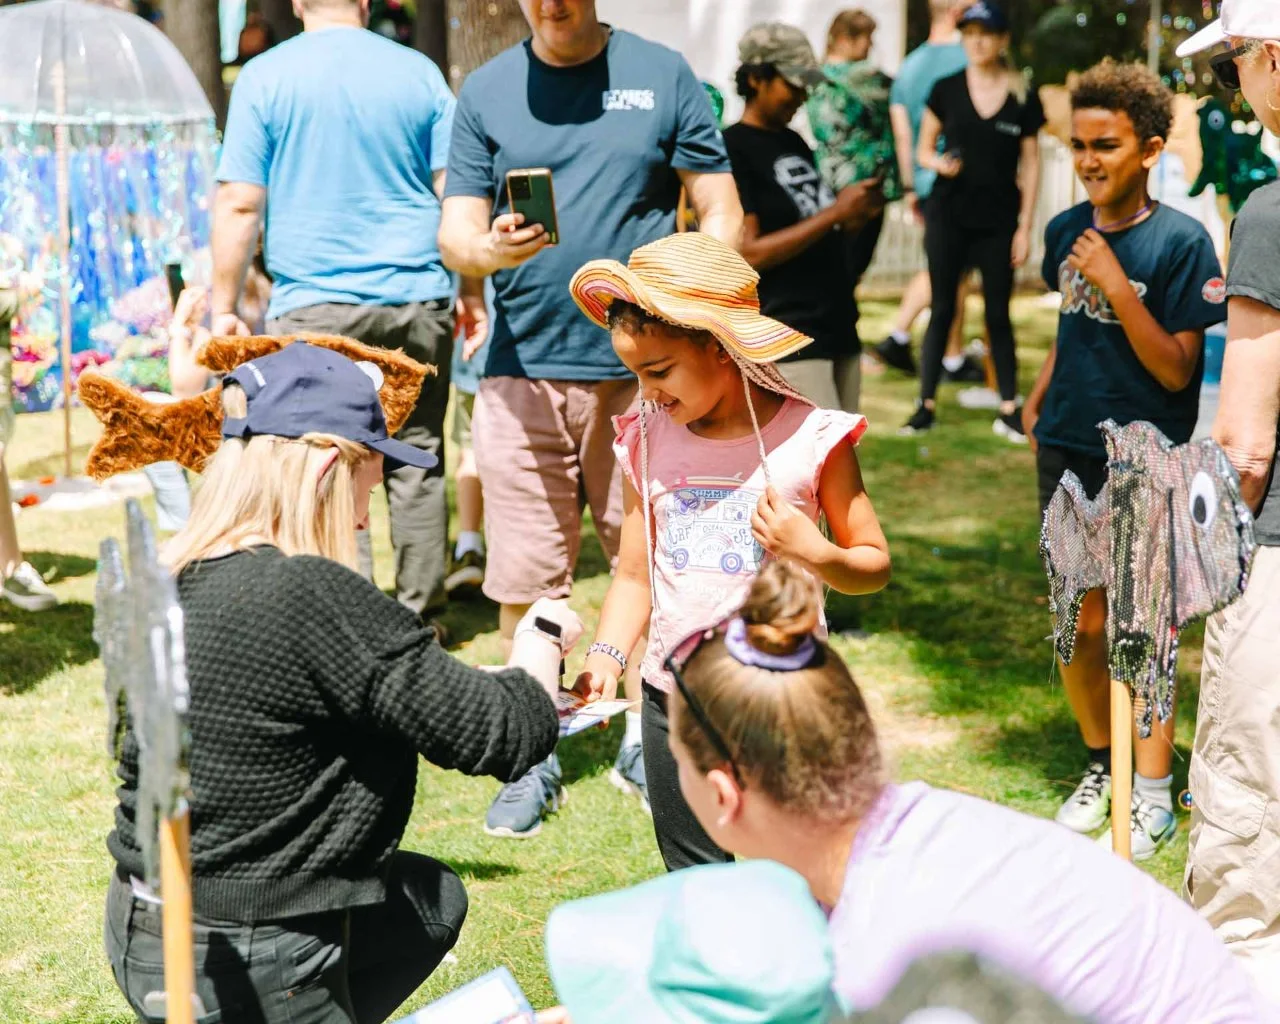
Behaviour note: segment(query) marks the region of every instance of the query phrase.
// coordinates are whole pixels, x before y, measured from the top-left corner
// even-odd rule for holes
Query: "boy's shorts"
[[[1056,447],[1040,445],[1037,454],[1037,465],[1039,500],[1042,520],[1050,502],[1060,483],[1064,472],[1070,470],[1079,478],[1089,499],[1095,499],[1108,478],[1108,464],[1105,457],[1094,456]]]
[[[458,451],[464,451],[473,447],[472,438],[472,419],[476,397],[474,393],[469,393],[459,389],[455,386],[452,416],[451,439]]]
[[[588,382],[492,377],[482,380],[474,408],[474,452],[483,490],[488,561],[483,591],[490,600],[506,605],[526,605],[542,597],[569,597],[580,548],[583,507],[589,505],[599,540],[611,565],[616,560],[622,519],[622,476],[612,448],[615,435],[612,420],[632,408],[639,393],[635,379]]]

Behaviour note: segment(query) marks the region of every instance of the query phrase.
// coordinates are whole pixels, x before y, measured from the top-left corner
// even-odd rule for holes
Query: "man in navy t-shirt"
[[[484,493],[489,555],[483,592],[502,605],[501,628],[506,641],[528,606],[540,596],[569,597],[579,546],[583,499],[590,506],[598,535],[610,560],[616,556],[622,513],[620,472],[612,453],[612,418],[625,412],[636,398],[636,382],[613,352],[609,336],[582,317],[568,296],[568,282],[580,265],[596,257],[626,261],[634,249],[673,232],[682,184],[702,230],[736,247],[744,218],[724,147],[705,91],[679,53],[598,22],[594,0],[565,0],[555,3],[522,2],[533,36],[472,72],[460,90],[439,239],[446,265],[468,276],[493,276],[495,298],[490,347],[474,409],[472,437]],[[486,827],[493,835],[530,835],[559,797],[559,768],[552,762],[507,788],[491,810]],[[507,211],[506,175],[521,168],[548,168],[552,171],[560,244],[550,247],[542,225],[527,225]],[[637,712],[629,720],[613,782],[645,794]],[[639,698],[638,679],[628,678],[628,695]]]
[[[1188,443],[1195,429],[1204,363],[1204,330],[1226,318],[1226,287],[1213,245],[1202,224],[1151,199],[1147,186],[1149,173],[1159,160],[1173,120],[1173,94],[1145,67],[1105,62],[1084,73],[1072,92],[1072,143],[1076,169],[1090,200],[1057,216],[1047,228],[1043,275],[1048,286],[1062,294],[1057,339],[1023,411],[1024,429],[1036,447],[1041,511],[1045,510],[1066,470],[1074,471],[1091,499],[1100,491],[1108,475],[1107,453],[1098,425],[1109,418],[1123,425],[1145,419],[1176,444]],[[1079,832],[1092,832],[1108,819],[1111,788],[1109,689],[1105,592],[1087,594],[1078,621],[1076,650],[1071,665],[1062,665],[1063,684],[1089,754],[1083,780],[1057,813],[1057,821]],[[1131,827],[1133,859],[1150,858],[1177,830],[1172,805],[1173,718],[1147,739],[1136,741]]]
[[[220,184],[214,212],[212,327],[215,334],[250,333],[237,312],[245,275],[265,218],[267,267],[274,280],[267,328],[276,335],[307,331],[350,336],[368,344],[397,349],[440,370],[426,380],[419,400],[398,438],[441,456],[454,322],[453,283],[436,247],[440,200],[455,102],[439,68],[423,55],[363,28],[368,4],[359,0],[300,0],[304,32],[247,63],[234,86],[217,177]],[[448,524],[447,494],[442,462],[432,470],[404,467],[386,475],[395,560],[397,599],[428,621],[444,606]],[[362,567],[372,574],[372,553],[367,530],[358,533]]]

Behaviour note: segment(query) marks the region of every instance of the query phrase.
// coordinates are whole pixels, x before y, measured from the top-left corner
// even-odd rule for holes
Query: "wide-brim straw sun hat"
[[[616,260],[594,260],[581,267],[570,282],[570,292],[583,313],[597,325],[607,329],[607,312],[614,301],[628,302],[673,325],[711,333],[734,357],[752,364],[770,364],[811,344],[812,338],[760,313],[758,290],[759,275],[735,249],[700,231],[672,235],[636,249],[625,266]]]

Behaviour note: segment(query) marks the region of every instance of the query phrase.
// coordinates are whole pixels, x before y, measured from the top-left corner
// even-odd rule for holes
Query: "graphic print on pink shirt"
[[[647,683],[669,692],[673,683],[663,666],[671,647],[720,622],[740,606],[767,555],[751,534],[751,517],[767,486],[755,434],[729,440],[703,439],[658,411],[647,415],[649,496],[653,521],[655,604],[651,618],[648,648],[640,670]],[[788,400],[762,429],[771,482],[778,493],[816,523],[821,513],[817,482],[831,452],[846,439],[856,444],[866,430],[866,418]],[[617,457],[637,493],[642,493],[639,412],[615,419]]]

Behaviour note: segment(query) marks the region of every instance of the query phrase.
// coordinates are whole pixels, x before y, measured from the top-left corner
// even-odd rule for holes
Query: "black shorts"
[[[1037,465],[1039,500],[1042,519],[1065,471],[1070,470],[1079,478],[1089,499],[1095,499],[1109,476],[1107,458],[1085,454],[1061,448],[1041,445],[1037,453]]]

